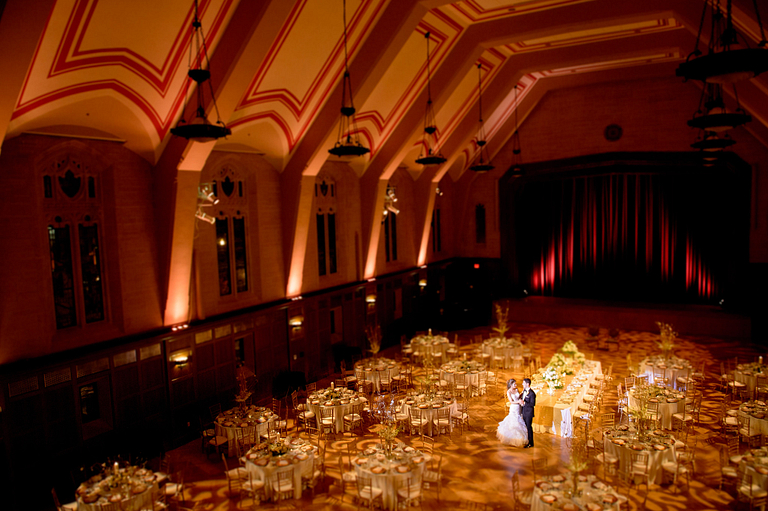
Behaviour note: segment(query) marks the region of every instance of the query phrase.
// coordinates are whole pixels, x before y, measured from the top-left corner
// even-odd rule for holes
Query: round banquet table
[[[621,502],[625,499],[615,489],[601,481],[593,475],[579,476],[578,488],[581,492],[580,496],[570,497],[564,492],[572,487],[571,474],[553,476],[537,481],[534,486],[531,502],[531,511],[548,511],[552,509],[562,509],[563,505],[570,502],[576,505],[577,509],[589,511],[619,510]],[[552,500],[552,496],[555,500],[551,503],[544,502]]]
[[[431,458],[428,454],[419,452],[411,447],[403,447],[401,443],[393,450],[391,458],[387,458],[381,450],[381,445],[367,449],[352,460],[357,476],[363,476],[371,478],[372,487],[382,489],[383,508],[395,511],[397,507],[397,490],[409,477],[414,476],[420,481],[423,475],[424,468]]]
[[[768,407],[764,401],[748,401],[740,405],[737,414],[742,417],[749,417],[749,423],[750,435],[754,435],[761,434],[768,435]]]
[[[489,355],[492,362],[497,357],[502,357],[502,362],[503,368],[507,369],[515,366],[515,358],[522,364],[523,356],[523,345],[519,340],[508,338],[501,339],[497,337],[484,341],[482,348],[483,353]]]
[[[400,368],[398,364],[395,360],[386,358],[378,358],[374,359],[367,359],[360,361],[355,364],[355,372],[358,380],[365,380],[371,382],[375,391],[381,392],[381,380],[390,380],[394,377],[400,375]]]
[[[439,411],[447,408],[449,417],[458,411],[457,402],[452,399],[445,400],[442,396],[436,396],[434,399],[430,400],[416,396],[415,398],[409,398],[401,401],[402,405],[402,412],[409,415],[412,407],[421,409],[423,418],[429,421],[427,424],[425,434],[432,436],[437,431],[433,431],[433,422],[437,420]]]
[[[246,467],[249,473],[253,474],[254,479],[264,482],[267,499],[273,499],[272,489],[272,483],[276,481],[278,472],[292,472],[294,499],[300,499],[302,494],[302,476],[309,478],[313,475],[314,465],[314,459],[317,454],[317,448],[307,441],[300,438],[290,437],[284,440],[289,449],[286,454],[274,456],[268,451],[251,450],[245,455]]]
[[[410,347],[416,356],[422,358],[439,357],[444,360],[446,356],[447,350],[456,350],[456,345],[452,343],[444,336],[438,336],[420,335],[411,339]]]
[[[649,480],[655,484],[661,484],[663,473],[662,465],[666,462],[676,462],[676,457],[674,439],[671,435],[662,434],[649,436],[649,440],[641,442],[633,438],[630,433],[615,429],[604,433],[604,448],[606,453],[615,456],[619,461],[619,469],[621,474],[631,462],[633,452],[649,452],[649,465],[648,470]],[[639,446],[639,449],[633,448]]]
[[[658,411],[660,415],[660,421],[662,429],[672,430],[672,415],[676,413],[685,413],[685,408],[686,398],[681,393],[667,397],[661,397],[657,398],[658,404]],[[636,396],[634,388],[628,392],[628,405],[630,409],[637,409],[641,407],[641,400]]]
[[[236,455],[237,451],[236,439],[238,431],[242,432],[243,438],[248,439],[252,439],[250,443],[259,443],[260,436],[266,436],[268,432],[269,422],[273,422],[278,418],[268,409],[251,405],[244,410],[238,407],[228,410],[219,415],[214,422],[215,435],[227,437],[228,443],[228,456],[232,457]]]
[[[328,388],[308,396],[306,407],[315,414],[318,428],[320,429],[322,417],[321,409],[333,408],[335,415],[335,427],[334,431],[337,433],[344,431],[343,417],[351,412],[353,406],[360,404],[364,406],[367,402],[366,398],[348,389],[334,389]],[[340,396],[337,398],[333,397],[329,393]]]
[[[757,376],[765,376],[764,367],[762,364],[756,363],[750,363],[746,364],[739,364],[734,371],[734,377],[736,381],[746,384],[750,397],[754,394],[755,389],[757,385]]]
[[[440,379],[452,384],[454,383],[456,374],[461,374],[465,375],[465,383],[467,387],[478,386],[481,376],[487,379],[487,371],[485,366],[473,361],[453,361],[442,365],[440,372]]]
[[[157,475],[146,469],[138,469],[134,467],[120,469],[116,477],[114,473],[104,476],[95,476],[79,486],[76,492],[78,511],[101,511],[102,505],[111,502],[117,502],[121,511],[139,511],[146,508],[152,508],[155,496],[158,490]]]
[[[758,449],[752,449],[743,455],[739,463],[739,470],[752,476],[752,483],[763,489],[768,489],[768,448],[763,447]]]
[[[659,356],[650,356],[642,360],[639,365],[640,374],[646,374],[650,383],[654,383],[654,368],[664,370],[664,377],[668,380],[670,385],[677,389],[678,384],[677,379],[679,377],[690,376],[693,371],[689,361],[676,357],[670,357],[666,360]]]

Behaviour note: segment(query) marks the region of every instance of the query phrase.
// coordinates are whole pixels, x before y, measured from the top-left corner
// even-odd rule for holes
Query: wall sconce
[[[366,303],[370,305],[376,303],[376,295],[374,294],[368,294],[365,299]]]
[[[425,279],[420,279],[418,283],[419,287],[423,289],[427,287],[427,280]]]
[[[181,369],[185,367],[188,363],[191,355],[189,351],[181,351],[176,353],[171,354],[170,358],[170,362],[174,364],[176,368]]]
[[[174,332],[183,330],[188,328],[190,324],[186,323],[181,323],[183,324],[178,324],[173,326],[172,329]]]
[[[303,315],[292,316],[288,321],[288,323],[292,328],[297,329],[301,327],[303,325],[304,319]]]

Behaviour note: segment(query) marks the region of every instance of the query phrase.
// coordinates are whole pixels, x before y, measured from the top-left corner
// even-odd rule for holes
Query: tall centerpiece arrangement
[[[661,349],[663,358],[666,360],[668,359],[674,346],[675,346],[674,341],[678,334],[673,329],[672,325],[657,321],[656,323],[660,330],[660,340],[658,343],[659,348]]]
[[[396,424],[397,403],[394,396],[385,396],[387,397],[377,398],[371,408],[374,419],[382,426],[378,429],[377,433],[381,440],[381,443],[385,456],[391,457],[393,445],[395,439],[399,433],[399,429]]]
[[[242,411],[245,411],[248,405],[248,401],[252,394],[249,386],[248,379],[256,375],[246,366],[241,364],[236,370],[236,378],[238,385],[238,392],[235,397],[235,400],[239,405]],[[253,386],[257,382],[254,377]]]
[[[578,484],[580,473],[588,469],[589,463],[589,458],[585,439],[579,436],[576,436],[565,439],[569,453],[569,459],[565,466],[566,469],[570,471],[572,478],[571,486],[569,490],[572,496],[578,496],[580,492]]]
[[[380,326],[376,325],[377,326],[370,326],[366,327],[366,333],[369,343],[370,347],[370,351],[373,357],[376,357],[379,352],[381,348],[381,344],[382,338]]]
[[[504,339],[505,335],[508,330],[507,318],[508,316],[508,308],[503,309],[499,304],[495,304],[495,309],[498,326],[492,329],[498,334],[499,339]]]

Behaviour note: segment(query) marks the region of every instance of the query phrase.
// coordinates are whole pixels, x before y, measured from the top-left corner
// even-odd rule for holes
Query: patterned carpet
[[[485,396],[474,398],[470,403],[471,427],[462,434],[436,436],[435,452],[443,454],[443,488],[438,502],[435,491],[427,491],[421,508],[430,510],[462,508],[512,510],[513,506],[510,479],[515,471],[520,471],[522,489],[532,489],[532,458],[546,457],[551,473],[564,472],[563,464],[567,457],[566,441],[553,435],[537,434],[535,449],[527,449],[502,446],[495,438],[496,427],[505,414],[503,389],[501,384]],[[727,510],[735,506],[732,496],[719,489],[719,433],[718,418],[723,395],[715,388],[720,375],[720,359],[737,357],[741,361],[753,361],[761,352],[749,344],[712,338],[684,336],[676,341],[675,354],[698,364],[708,361],[701,422],[695,430],[697,444],[694,475],[688,488],[686,484],[665,486],[651,485],[645,504],[647,510]],[[573,340],[586,355],[600,361],[604,368],[613,363],[614,383],[607,390],[601,411],[616,411],[616,386],[628,373],[626,355],[630,355],[635,364],[647,354],[658,353],[658,332],[621,331],[619,347],[613,351],[598,350],[585,341],[587,328],[552,328],[540,325],[515,323],[511,331],[521,333],[544,364],[566,340]],[[185,471],[187,509],[220,511],[250,508],[253,502],[229,495],[222,462],[209,461],[201,452],[199,440],[172,451],[172,463]],[[332,477],[328,477],[313,499],[309,491],[305,491],[302,500],[284,500],[280,507],[309,510],[342,509],[350,510],[357,508],[348,496],[341,502],[342,493]],[[362,437],[338,436],[327,443],[327,460],[329,472],[336,473],[340,453],[346,455],[349,442],[360,450],[379,441],[375,433],[369,432]],[[636,489],[621,485],[618,490],[629,497],[629,509],[642,509],[646,493],[645,484]],[[451,333],[451,340],[457,334],[463,350],[470,350],[477,335],[490,336],[486,328]],[[420,438],[401,433],[399,439],[419,449]],[[522,379],[522,372],[500,371],[500,382],[510,377]],[[262,503],[259,508],[277,508],[276,504]],[[392,347],[381,355],[395,356]],[[611,478],[608,482],[615,485],[617,481]],[[601,329],[601,337],[608,333]]]

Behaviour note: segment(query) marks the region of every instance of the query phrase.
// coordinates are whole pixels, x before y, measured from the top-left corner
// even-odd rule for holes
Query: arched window
[[[102,215],[102,207],[98,176],[88,163],[73,155],[57,157],[42,170],[43,200],[46,217],[50,255],[56,327],[61,329],[105,320],[105,295],[103,273],[103,260],[100,248],[100,230]]]
[[[337,242],[336,235],[337,231],[336,206],[336,183],[328,176],[318,176],[315,185],[315,196],[316,218],[318,265],[318,271],[320,276],[337,273]]]
[[[225,296],[247,292],[249,288],[247,234],[247,219],[245,213],[247,211],[246,184],[243,177],[230,166],[223,166],[211,184],[213,193],[219,202],[213,206],[218,212],[214,226],[216,231],[216,243],[219,287],[220,296]]]

